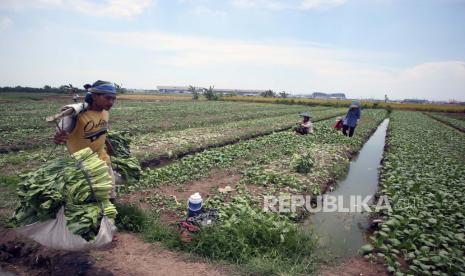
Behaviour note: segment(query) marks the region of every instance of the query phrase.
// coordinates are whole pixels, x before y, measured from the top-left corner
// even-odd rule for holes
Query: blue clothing
[[[95,94],[116,94],[117,91],[116,86],[115,84],[110,82],[98,80],[88,89],[89,92]]]
[[[346,125],[350,127],[355,127],[359,118],[360,118],[361,113],[360,108],[350,108],[347,113],[343,121],[343,125]]]

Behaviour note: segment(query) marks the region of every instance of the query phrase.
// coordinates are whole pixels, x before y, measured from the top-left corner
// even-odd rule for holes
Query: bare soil
[[[48,249],[32,241],[20,236],[13,230],[0,227],[0,265],[4,271],[12,272],[17,275],[29,275],[33,276],[52,275],[114,275],[106,269],[93,267],[93,262],[88,253],[82,252],[68,252]]]
[[[220,275],[231,274],[229,268],[208,263],[201,259],[195,259],[187,253],[173,252],[164,248],[159,244],[150,244],[131,234],[121,233],[117,235],[118,239],[104,249],[87,252],[74,252],[60,251],[46,248],[32,241],[20,236],[13,230],[1,227],[0,232],[0,265],[3,271],[11,272],[17,275],[39,276],[46,275],[87,275],[91,276],[122,275],[190,275],[194,274],[201,275]]]
[[[115,275],[187,275],[220,275],[229,274],[227,270],[208,263],[202,260],[194,259],[189,255],[185,253],[168,251],[158,244],[151,244],[141,241],[138,237],[128,234],[118,234],[118,239],[115,243],[114,247],[108,250],[90,252],[94,259],[97,260],[95,267],[109,270]]]
[[[181,191],[177,190],[175,186],[165,186],[159,188],[159,192],[166,195],[171,195],[175,196],[180,201],[186,202],[191,194],[198,192],[203,196],[207,197],[211,195],[213,192],[219,188],[222,188],[229,185],[234,189],[237,183],[240,179],[240,174],[236,172],[224,171],[216,170],[212,172],[211,176],[206,179],[195,181],[190,182],[185,185],[185,189]]]
[[[318,275],[325,276],[350,276],[354,275],[361,276],[387,276],[389,275],[386,269],[382,263],[375,261],[371,261],[359,256],[356,257],[348,258],[342,263],[338,265],[330,267],[326,266],[322,267],[318,273]]]
[[[233,189],[236,187],[237,183],[240,179],[240,174],[236,172],[220,170],[214,170],[211,174],[211,176],[205,179],[196,181],[191,181],[181,186],[163,186],[129,194],[122,196],[120,200],[125,203],[131,203],[145,210],[149,210],[154,207],[144,201],[148,196],[156,194],[172,198],[187,208],[187,202],[190,195],[196,192],[199,192],[204,200],[206,199],[218,190],[218,188],[223,188],[228,185]],[[162,205],[155,206],[160,212],[161,221],[168,224],[181,220],[182,218]]]

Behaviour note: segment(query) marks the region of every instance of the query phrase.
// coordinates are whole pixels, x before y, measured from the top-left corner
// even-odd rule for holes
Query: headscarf
[[[112,94],[116,94],[116,88],[115,84],[110,82],[98,80],[88,88],[88,90],[90,93],[97,94],[108,94],[108,93]]]
[[[115,84],[110,82],[99,80],[90,85],[91,84],[85,84],[84,87],[86,89],[87,93],[84,101],[88,103],[89,105],[92,103],[92,99],[91,95],[94,94],[101,94],[99,95],[106,94],[116,94],[116,88]]]

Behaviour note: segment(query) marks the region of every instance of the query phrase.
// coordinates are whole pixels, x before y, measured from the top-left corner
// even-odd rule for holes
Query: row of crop
[[[46,142],[46,137],[50,137],[53,131],[53,126],[46,124],[45,117],[50,115],[59,111],[60,104],[53,102],[29,101],[24,103],[17,102],[0,104],[0,112],[2,112],[2,120],[0,120],[0,149],[19,148],[26,148],[37,144]]]
[[[110,128],[120,131],[125,130],[135,135],[196,127],[203,127],[222,124],[232,121],[246,120],[291,114],[295,114],[310,108],[299,106],[275,106],[251,103],[244,104],[228,102],[145,102],[122,101],[117,103],[111,111],[110,122]],[[46,146],[51,144],[50,137],[53,133],[55,126],[46,123],[44,118],[58,112],[60,107],[68,103],[62,100],[58,101],[30,101],[22,103],[15,102],[0,103],[0,112],[4,114],[0,124],[0,151],[23,149]],[[327,107],[314,107],[309,110],[318,110],[327,109]]]
[[[301,106],[290,107],[283,106],[279,108],[275,108],[275,106],[258,104],[253,103],[243,104],[223,102],[202,101],[198,102],[143,102],[121,101],[112,110],[112,115],[113,119],[112,127],[118,130],[124,129],[138,134],[160,132],[170,130],[177,130],[195,127],[202,127],[223,124],[228,122],[278,116],[288,114],[296,114],[308,108]],[[311,110],[320,110],[328,107],[315,107]]]
[[[373,240],[378,256],[385,258],[389,271],[394,272],[421,275],[465,275],[465,200],[464,196],[465,192],[465,135],[450,128],[435,120],[420,113],[396,111],[392,113],[382,171],[380,177],[380,194],[388,197],[392,210],[383,210],[379,215],[384,222],[379,225],[379,230],[374,232]],[[401,259],[407,264],[403,266]]]
[[[193,128],[177,131],[168,131],[160,133],[153,133],[136,136],[132,144],[133,153],[143,162],[161,158],[170,159],[192,152],[196,152],[203,149],[224,145],[241,140],[244,140],[273,132],[290,128],[300,119],[296,114],[290,114],[288,115],[259,119],[235,121],[219,125],[197,128]],[[345,109],[334,109],[329,109],[312,111],[312,120],[318,121],[344,114]]]
[[[357,130],[359,134],[352,138],[348,138],[330,127],[335,121],[332,119],[314,123],[315,130],[314,134],[302,136],[296,135],[291,131],[281,132],[275,133],[254,139],[245,141],[219,148],[212,149],[193,155],[185,157],[165,167],[154,169],[149,169],[144,172],[144,176],[140,183],[141,187],[131,187],[132,190],[137,190],[144,187],[153,187],[168,183],[174,183],[181,184],[187,181],[198,179],[208,176],[213,168],[223,168],[235,166],[239,168],[248,168],[263,164],[267,164],[284,156],[296,153],[304,145],[309,147],[317,143],[332,144],[336,145],[341,144],[350,147],[352,151],[356,151],[360,148],[364,141],[386,114],[384,110],[366,110],[363,115],[366,119],[366,124],[361,125]]]
[[[465,132],[465,116],[457,116],[449,115],[434,113],[428,113],[428,115],[440,121],[457,129],[463,132]]]
[[[191,128],[180,131],[168,131],[159,133],[141,134],[131,134],[133,142],[133,152],[137,155],[141,161],[162,157],[172,159],[179,155],[186,154],[204,148],[227,144],[227,143],[267,133],[289,127],[292,123],[299,119],[296,112],[295,114],[259,119],[245,120],[222,124],[217,124],[209,127],[199,128]],[[0,174],[10,174],[14,172],[21,172],[28,171],[40,165],[43,161],[66,155],[67,153],[63,146],[54,146],[51,141],[51,132],[47,138],[48,140],[47,147],[28,149],[10,153],[0,154]],[[338,115],[344,111],[343,109],[314,108],[311,112],[316,120],[318,120]]]

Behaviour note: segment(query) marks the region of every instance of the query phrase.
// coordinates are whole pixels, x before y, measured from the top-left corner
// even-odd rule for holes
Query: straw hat
[[[312,116],[307,112],[302,112],[304,113],[300,113],[299,116],[304,117],[312,118]]]

